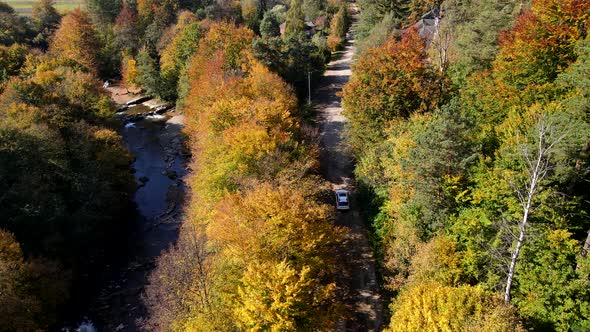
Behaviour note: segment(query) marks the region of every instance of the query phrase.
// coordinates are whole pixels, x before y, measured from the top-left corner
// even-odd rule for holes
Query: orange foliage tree
[[[56,32],[50,46],[50,51],[54,54],[61,57],[74,60],[82,65],[92,72],[97,72],[99,60],[97,56],[97,52],[100,48],[100,44],[94,27],[88,14],[78,9],[72,11],[62,19],[60,26]]]
[[[494,69],[499,79],[517,90],[521,90],[531,85],[540,86],[553,81],[562,70],[575,60],[574,48],[577,41],[584,38],[590,25],[590,2],[582,0],[570,0],[566,1],[552,0],[536,0],[530,9],[519,16],[512,30],[503,34],[500,40],[501,51],[494,65]]]
[[[349,82],[343,90],[343,100],[346,116],[350,120],[349,131],[352,146],[357,152],[363,150],[367,143],[374,142],[383,137],[383,131],[391,120],[397,117],[407,118],[411,114],[415,112],[422,112],[433,109],[439,105],[444,94],[440,76],[427,64],[424,46],[424,42],[415,29],[409,29],[398,42],[393,36],[383,45],[367,52],[353,67],[354,74]]]
[[[202,260],[184,259],[180,251],[185,248],[184,241],[163,258],[154,274],[159,288],[170,287],[167,291],[150,291],[153,304],[157,303],[157,298],[170,299],[169,292],[183,293],[187,287],[192,290],[176,300],[167,301],[164,308],[151,304],[152,315],[157,321],[152,328],[200,331],[205,326],[207,330],[264,329],[301,329],[330,330],[339,307],[335,298],[333,247],[342,238],[331,222],[331,209],[315,201],[323,185],[308,175],[317,163],[313,159],[317,150],[299,141],[295,96],[288,85],[253,58],[250,48],[254,35],[250,30],[227,23],[214,23],[199,44],[199,49],[191,60],[188,74],[191,86],[185,105],[186,127],[193,153],[192,174],[189,180],[191,194],[181,239],[200,238],[197,244]],[[204,274],[198,269],[187,278],[168,276],[176,271],[192,270],[177,266],[183,261],[207,268]],[[174,284],[167,284],[162,280],[175,280]]]
[[[193,152],[202,158],[196,158],[196,169],[207,168],[210,172],[197,172],[195,185],[202,189],[200,192],[210,194],[214,197],[219,197],[225,190],[234,189],[240,180],[249,175],[262,174],[266,171],[259,168],[269,158],[276,159],[274,155],[284,145],[288,146],[293,130],[297,127],[292,115],[297,103],[291,90],[276,74],[272,73],[252,57],[249,49],[253,36],[252,32],[245,28],[234,28],[231,24],[221,23],[212,25],[209,31],[200,44],[198,52],[191,61],[189,75],[192,83],[185,110],[187,114],[187,130],[193,142]]]
[[[525,112],[532,104],[558,98],[560,93],[553,82],[576,58],[575,47],[579,41],[585,38],[590,21],[590,2],[581,0],[534,0],[530,9],[519,15],[512,29],[500,35],[500,52],[493,63],[490,71],[478,73],[468,79],[468,85],[463,88],[462,97],[463,108],[477,117],[485,138],[483,142],[486,154],[491,153],[497,142],[495,135],[496,128],[505,118],[510,110],[514,109]]]

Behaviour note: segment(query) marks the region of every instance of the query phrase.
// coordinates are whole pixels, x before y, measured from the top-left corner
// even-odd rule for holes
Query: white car
[[[336,209],[339,210],[349,210],[350,208],[350,202],[349,198],[350,194],[348,190],[340,189],[335,191],[336,203]]]

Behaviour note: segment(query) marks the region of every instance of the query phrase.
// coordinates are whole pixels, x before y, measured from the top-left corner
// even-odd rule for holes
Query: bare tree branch
[[[535,159],[531,160],[531,154],[525,142],[520,148],[521,157],[525,166],[525,172],[528,179],[526,184],[524,184],[524,190],[517,187],[515,188],[515,192],[521,204],[524,198],[525,204],[523,204],[523,217],[519,224],[519,236],[515,247],[512,253],[504,294],[504,301],[509,303],[511,298],[511,292],[516,266],[522,247],[525,243],[530,216],[540,205],[534,205],[533,202],[538,192],[542,189],[543,181],[553,168],[551,162],[551,156],[555,147],[566,138],[567,132],[553,140],[549,133],[553,133],[554,128],[547,124],[543,116],[538,120],[537,127],[537,137]],[[510,185],[514,188],[516,186]]]

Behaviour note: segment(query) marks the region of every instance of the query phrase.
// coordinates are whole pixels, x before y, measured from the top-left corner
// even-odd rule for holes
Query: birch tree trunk
[[[504,302],[509,303],[511,299],[511,291],[517,262],[526,238],[526,231],[533,208],[533,201],[539,190],[540,182],[547,174],[550,169],[550,154],[558,143],[565,138],[565,134],[557,138],[552,142],[547,142],[547,136],[549,129],[544,122],[543,116],[538,123],[538,140],[535,154],[533,159],[525,145],[522,151],[522,156],[526,164],[527,174],[530,178],[523,191],[516,187],[516,192],[523,208],[523,217],[519,225],[519,236],[514,250],[511,256],[510,264],[507,276],[506,285],[504,295]]]
[[[520,224],[519,238],[517,242],[516,247],[512,255],[508,274],[506,284],[504,299],[506,303],[510,303],[510,296],[516,263],[518,259],[520,252],[525,240],[526,229],[530,210],[532,201],[534,197],[537,186],[539,171],[538,173],[541,162],[541,154],[539,153],[539,157],[536,164],[534,172],[533,172],[528,192],[527,199],[524,209],[523,218]],[[539,148],[539,152],[542,150]]]
[[[448,66],[448,50],[450,46],[452,37],[451,34],[452,27],[448,26],[448,23],[446,26],[442,26],[442,18],[438,15],[435,19],[435,30],[432,43],[433,42],[436,52],[436,60],[438,64],[439,70],[441,73],[445,71]]]
[[[586,257],[590,248],[590,231],[589,231],[581,253],[582,257]]]
[[[581,257],[585,258],[587,256],[588,252],[590,249],[590,231],[588,231],[586,240],[580,253]],[[580,264],[579,261],[577,265],[576,263],[576,271],[578,271],[580,267]]]

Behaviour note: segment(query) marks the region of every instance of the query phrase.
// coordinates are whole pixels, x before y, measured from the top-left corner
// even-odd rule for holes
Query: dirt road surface
[[[345,188],[351,191],[351,211],[337,212],[335,223],[348,231],[340,259],[342,267],[341,275],[345,301],[349,311],[349,316],[337,323],[336,331],[380,331],[382,323],[382,305],[375,270],[375,263],[368,239],[367,229],[362,219],[359,206],[355,198],[354,163],[344,136],[344,128],[346,120],[342,113],[341,99],[339,94],[351,75],[351,67],[352,57],[355,51],[353,33],[349,33],[346,46],[339,58],[329,63],[327,70],[321,81],[313,99],[320,127],[321,147],[320,161],[322,174],[332,185],[333,189]],[[352,10],[356,9],[353,3]]]

